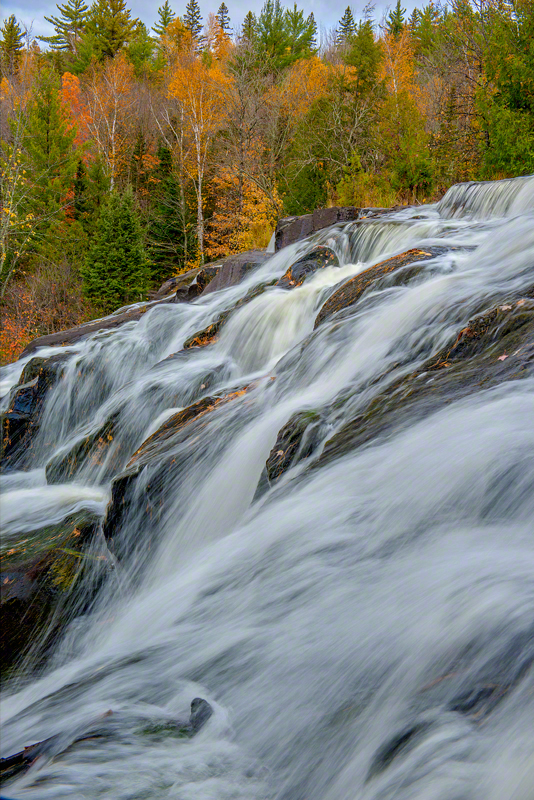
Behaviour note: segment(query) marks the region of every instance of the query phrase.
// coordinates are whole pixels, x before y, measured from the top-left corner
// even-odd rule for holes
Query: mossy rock
[[[424,262],[445,251],[443,247],[425,249],[413,248],[403,253],[390,258],[371,267],[344,282],[339,288],[335,289],[323,305],[316,318],[314,328],[316,328],[336,312],[354,305],[360,299],[364,292],[391,273],[411,265],[420,264],[418,268],[412,268],[409,278],[411,279],[424,269]]]
[[[22,656],[31,649],[35,651],[34,655],[38,656],[56,636],[68,618],[66,602],[86,565],[87,558],[86,551],[98,528],[99,519],[90,513],[80,513],[69,517],[57,524],[22,533],[16,539],[11,535],[8,541],[4,540],[0,553],[0,638],[2,650],[2,670],[7,670]]]

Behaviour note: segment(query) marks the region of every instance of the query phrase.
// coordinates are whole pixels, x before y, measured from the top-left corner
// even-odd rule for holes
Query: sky
[[[54,33],[52,26],[44,21],[44,16],[57,15],[56,3],[49,0],[14,0],[2,1],[2,21],[13,13],[19,22],[30,28],[34,37],[41,35],[50,35]],[[336,26],[349,2],[345,0],[336,0],[332,2],[328,0],[302,0],[296,4],[304,10],[306,15],[313,11],[320,33]],[[265,0],[225,0],[230,16],[232,26],[238,31],[246,13],[250,10],[258,14]],[[150,28],[157,20],[157,9],[165,0],[154,0],[147,2],[140,0],[131,0],[128,4],[133,16],[139,18]],[[199,0],[200,8],[205,21],[210,12],[216,12],[222,0]],[[376,2],[375,18],[380,19],[387,8],[394,5],[396,0]],[[170,0],[171,7],[179,16],[184,13],[187,0]],[[367,0],[357,3],[350,3],[356,20],[362,16],[362,12]],[[422,6],[426,4],[426,0],[418,3],[407,0],[402,3],[410,13],[416,5]],[[292,0],[282,0],[282,5],[292,5]],[[85,0],[87,5],[91,5],[91,0]]]

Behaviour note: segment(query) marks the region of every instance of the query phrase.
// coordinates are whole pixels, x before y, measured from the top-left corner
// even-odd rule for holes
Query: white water
[[[324,269],[291,293],[273,287],[234,314],[214,346],[162,361],[257,283],[280,276],[308,245],[304,242],[280,252],[243,284],[190,304],[157,306],[138,321],[77,344],[62,381],[49,397],[31,471],[5,477],[3,505],[20,532],[48,524],[79,508],[100,509],[107,498],[112,475],[120,471],[138,446],[172,413],[210,393],[259,380],[255,389],[212,412],[194,442],[177,442],[171,452],[178,466],[159,475],[164,503],[160,517],[149,522],[142,513],[144,487],[157,475],[157,463],[139,477],[138,501],[118,532],[133,554],[119,563],[91,618],[75,619],[44,673],[30,682],[7,687],[3,703],[2,756],[59,733],[56,758],[42,759],[4,790],[12,798],[124,798],[348,800],[529,800],[534,796],[534,546],[534,381],[510,382],[462,400],[319,469],[305,472],[299,464],[255,502],[254,497],[266,459],[280,429],[296,410],[321,408],[350,390],[352,398],[325,436],[400,374],[411,372],[483,307],[530,288],[534,281],[534,184],[532,180],[454,187],[438,206],[408,210],[368,224],[350,224],[315,237],[338,251],[344,266]],[[335,283],[394,253],[432,243],[454,248],[428,262],[418,281],[368,294],[351,310],[313,330],[317,312]],[[115,436],[103,463],[82,463],[73,483],[45,487],[42,467],[115,414]],[[216,711],[206,727],[191,741],[144,736],[143,723],[183,717],[193,696],[206,697]],[[458,699],[496,684],[511,688],[491,713],[457,711]],[[415,726],[420,732],[391,763],[376,767],[384,747]],[[108,735],[65,748],[78,736],[107,726]],[[7,369],[3,383],[14,384],[23,364]],[[100,717],[112,709],[109,725]]]

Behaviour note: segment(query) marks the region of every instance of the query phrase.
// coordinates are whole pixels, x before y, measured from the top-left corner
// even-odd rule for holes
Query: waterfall
[[[38,540],[41,531],[78,514],[102,523],[90,546],[82,576],[69,591],[63,628],[42,659],[29,652],[3,688],[1,756],[9,756],[36,742],[52,741],[27,771],[14,777],[3,791],[14,799],[81,798],[351,800],[530,800],[534,795],[534,546],[534,342],[522,335],[534,305],[534,176],[505,181],[454,185],[440,202],[334,226],[274,254],[241,283],[186,303],[157,304],[136,321],[37,356],[65,355],[60,379],[47,393],[39,428],[22,463],[2,477],[3,552]],[[341,287],[379,263],[413,248],[425,259],[380,277],[352,304],[318,321],[319,312]],[[289,267],[319,246],[330,248],[338,258],[290,290],[276,285]],[[206,698],[215,713],[197,735],[187,740],[168,733],[195,697]],[[275,480],[265,463],[285,453],[279,433],[296,418],[308,426],[291,463]],[[447,368],[454,355],[451,343],[472,349],[480,376],[434,368],[439,358]],[[238,305],[209,347],[183,347],[189,339]],[[3,409],[31,356],[2,370]],[[472,320],[497,320],[485,349],[478,349]]]

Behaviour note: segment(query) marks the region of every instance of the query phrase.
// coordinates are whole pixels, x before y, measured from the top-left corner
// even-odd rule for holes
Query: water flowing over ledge
[[[29,768],[14,776],[3,791],[15,798],[283,798],[287,800],[508,800],[534,797],[534,542],[534,177],[454,186],[439,204],[336,225],[276,253],[238,284],[185,303],[156,305],[136,321],[92,335],[66,348],[48,348],[2,372],[3,406],[14,426],[13,398],[33,412],[31,425],[18,429],[23,444],[7,459],[1,497],[8,529],[1,551],[13,610],[31,596],[45,600],[28,648],[20,647],[3,694],[2,757],[35,743],[47,741]],[[193,737],[179,737],[193,697],[206,699],[214,712]]]

